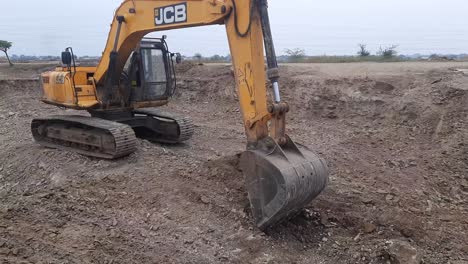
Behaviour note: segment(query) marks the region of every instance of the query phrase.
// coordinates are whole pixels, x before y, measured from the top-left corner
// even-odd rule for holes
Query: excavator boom
[[[86,109],[95,116],[108,118],[109,109],[120,111],[124,108],[131,108],[132,114],[126,119],[117,114],[115,121],[134,123],[136,116],[143,114],[145,118],[155,118],[155,132],[162,119],[166,120],[167,115],[158,114],[152,110],[137,110],[148,105],[163,104],[167,101],[136,103],[128,101],[131,90],[122,89],[122,82],[131,77],[121,76],[126,63],[132,55],[132,61],[142,60],[144,53],[134,52],[143,37],[151,32],[218,24],[225,24],[230,49],[243,121],[248,143],[246,152],[242,155],[241,162],[254,218],[258,227],[263,230],[293,215],[311,202],[325,187],[328,181],[328,169],[326,163],[306,147],[296,145],[286,133],[286,114],[289,110],[289,105],[281,100],[279,82],[280,75],[277,63],[268,14],[267,0],[125,0],[116,11],[102,59],[95,69],[71,70],[69,76],[65,73],[49,73],[43,76],[49,81],[51,75],[59,81],[63,74],[66,80],[63,85],[69,87],[74,85],[74,78],[88,78],[86,87],[89,91],[88,101],[80,103],[80,98],[74,97],[64,106],[76,105],[80,109]],[[185,139],[183,126],[175,121],[170,129],[178,132]],[[40,123],[36,122],[34,128],[37,134],[42,131],[55,131],[59,128],[42,128]],[[267,90],[267,79],[272,87],[273,100],[268,100]],[[44,98],[48,102],[54,102],[54,98]],[[268,67],[265,72],[265,55]]]

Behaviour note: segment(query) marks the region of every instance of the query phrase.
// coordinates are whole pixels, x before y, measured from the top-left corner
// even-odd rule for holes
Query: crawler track
[[[142,109],[133,111],[134,114],[139,115],[145,115],[149,118],[156,119],[158,123],[157,129],[160,133],[156,132],[151,134],[141,134],[137,133],[139,137],[147,139],[153,141],[164,143],[174,144],[181,143],[190,139],[191,139],[194,133],[194,127],[193,123],[191,119],[185,117],[181,117],[174,115],[170,113],[164,112],[157,109]]]
[[[32,121],[31,128],[34,139],[39,143],[47,147],[53,148],[70,150],[84,155],[107,159],[114,159],[129,155],[136,150],[136,139],[134,131],[127,125],[98,118],[82,116],[51,116],[51,117],[35,119]]]

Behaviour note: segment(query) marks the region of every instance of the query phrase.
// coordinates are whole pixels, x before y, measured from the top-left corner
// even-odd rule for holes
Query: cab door
[[[163,39],[143,40],[140,45],[140,48],[134,52],[131,58],[130,66],[128,71],[128,78],[130,78],[131,93],[130,100],[131,106],[142,102],[146,105],[151,105],[151,102],[160,105],[162,101],[167,101],[174,93],[176,86],[176,82],[174,68],[174,64],[170,53],[168,52],[167,45]]]

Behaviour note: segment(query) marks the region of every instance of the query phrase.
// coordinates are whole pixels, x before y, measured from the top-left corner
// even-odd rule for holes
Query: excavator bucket
[[[241,161],[241,167],[245,175],[247,188],[253,216],[259,229],[263,230],[294,215],[318,196],[327,185],[329,172],[327,165],[324,161],[311,151],[303,146],[299,147],[287,136],[287,143],[282,146],[278,145],[274,139],[269,137],[258,142],[255,147],[251,148],[242,154]]]

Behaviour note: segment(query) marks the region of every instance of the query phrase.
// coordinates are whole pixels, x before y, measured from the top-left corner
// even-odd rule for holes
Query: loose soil
[[[246,144],[230,65],[196,65],[185,63],[178,66],[179,90],[167,110],[192,117],[196,125],[195,138],[186,144],[171,146],[139,140],[137,153],[115,161],[99,160],[64,151],[44,148],[34,143],[28,129],[32,118],[56,114],[87,114],[45,105],[40,102],[39,73],[54,66],[19,64],[14,67],[0,66],[0,263],[322,263],[326,264],[347,263],[417,263],[421,257],[424,264],[468,264],[468,75],[459,69],[468,69],[468,63],[445,63],[410,63],[294,64],[281,66],[283,99],[290,103],[292,109],[288,117],[288,132],[295,141],[308,146],[326,159],[331,169],[331,181],[327,189],[298,216],[263,233],[254,228],[238,159]]]

